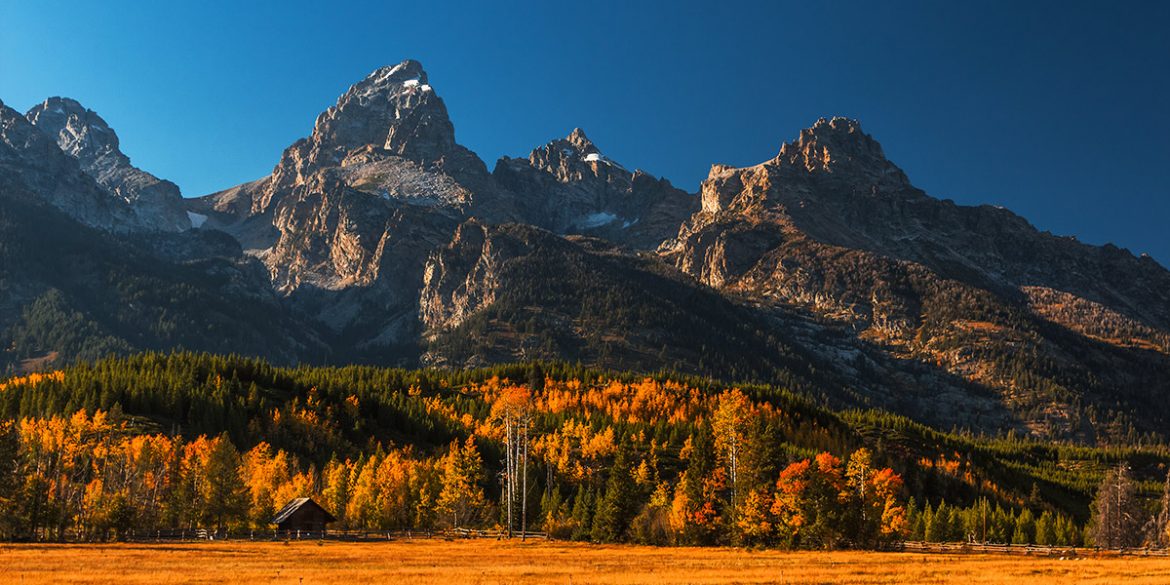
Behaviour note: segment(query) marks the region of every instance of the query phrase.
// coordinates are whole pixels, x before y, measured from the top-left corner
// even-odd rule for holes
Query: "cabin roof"
[[[336,518],[321,506],[310,498],[305,497],[295,498],[289,502],[280,510],[276,514],[270,523],[275,524],[279,524],[287,520],[296,512],[306,506],[314,507],[322,511],[327,518],[326,522],[331,522],[336,521]]]

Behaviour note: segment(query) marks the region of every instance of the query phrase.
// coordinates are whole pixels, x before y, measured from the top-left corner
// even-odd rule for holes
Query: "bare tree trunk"
[[[506,431],[505,443],[506,459],[506,465],[505,476],[507,499],[507,530],[508,538],[512,538],[513,522],[514,481],[514,450],[513,427],[510,417],[505,423]]]
[[[522,523],[521,527],[522,531],[522,540],[526,540],[526,505],[528,492],[527,487],[527,468],[528,446],[528,429],[529,421],[525,419],[523,429],[523,452],[521,460],[522,469],[521,510]]]

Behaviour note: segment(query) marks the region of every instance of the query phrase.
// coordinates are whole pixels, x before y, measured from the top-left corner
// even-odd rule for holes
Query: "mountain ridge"
[[[673,369],[728,378],[781,381],[841,406],[886,408],[934,424],[990,432],[1018,431],[1091,443],[1164,432],[1170,411],[1160,400],[1170,388],[1170,273],[1157,262],[1111,246],[1090,246],[1041,232],[1017,214],[990,206],[959,206],[920,191],[855,119],[823,117],[758,165],[740,168],[715,164],[696,195],[607,158],[580,128],[535,148],[524,158],[501,157],[492,169],[459,142],[444,103],[419,62],[411,60],[373,70],[318,116],[311,134],[289,145],[266,177],[180,204],[193,229],[174,230],[172,250],[197,249],[201,233],[226,232],[239,248],[222,256],[238,266],[262,267],[266,280],[240,279],[272,299],[298,335],[282,329],[280,360],[461,367],[531,359],[568,359],[614,369]],[[115,231],[132,246],[151,245],[141,232],[142,197],[121,197],[126,185],[169,185],[129,165],[114,139],[102,144],[104,120],[73,102],[48,100],[18,120],[6,113],[0,144],[0,176],[84,223]],[[9,365],[52,350],[52,336],[17,336],[3,323]],[[12,306],[25,306],[38,295],[9,295]],[[177,251],[170,262],[195,259]],[[112,209],[106,216],[81,204]],[[57,105],[73,116],[53,117]],[[105,154],[114,164],[94,165]]]

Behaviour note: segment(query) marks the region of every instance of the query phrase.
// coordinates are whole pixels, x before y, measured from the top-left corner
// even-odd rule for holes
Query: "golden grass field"
[[[144,584],[191,583],[353,584],[390,583],[394,585],[519,584],[569,584],[896,583],[900,585],[952,583],[967,585],[1015,583],[1170,584],[1170,559],[1130,557],[1089,558],[1075,561],[1015,556],[847,552],[790,552],[708,548],[665,548],[484,540],[402,540],[390,542],[349,543],[335,542],[219,542],[160,544],[62,545],[0,544],[0,584],[22,585],[70,583],[121,583]]]

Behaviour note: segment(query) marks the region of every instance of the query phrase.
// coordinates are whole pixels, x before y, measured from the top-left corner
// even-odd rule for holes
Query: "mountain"
[[[392,67],[380,68],[352,87],[318,118],[312,134],[287,148],[270,176],[191,202],[191,212],[208,217],[206,227],[222,229],[236,236],[248,251],[267,265],[274,285],[293,304],[321,321],[337,339],[339,354],[362,360],[419,359],[424,323],[420,318],[420,296],[429,253],[453,241],[458,226],[471,216],[495,225],[519,221],[562,233],[629,234],[621,241],[653,249],[689,214],[692,197],[642,172],[632,173],[601,155],[579,130],[568,140],[537,149],[525,166],[511,160],[499,161],[493,174],[475,154],[458,143],[445,106],[419,62],[409,60]],[[578,223],[567,222],[561,212],[577,213]]]
[[[653,249],[676,232],[680,223],[698,209],[698,199],[672,186],[667,180],[655,178],[640,170],[631,172],[603,154],[579,127],[566,138],[556,140],[532,151],[527,159],[502,158],[496,165],[493,175],[499,183],[519,195],[524,222],[558,233],[592,235],[639,249]]]
[[[21,189],[27,197],[41,201],[63,211],[86,225],[107,229],[127,230],[137,225],[133,211],[124,201],[114,198],[81,169],[78,160],[63,152],[53,139],[38,129],[18,112],[0,102],[0,177],[9,193]]]
[[[217,231],[140,234],[132,238],[80,224],[77,220],[0,177],[0,344],[5,348],[1,360],[29,370],[79,359],[92,360],[111,354],[179,348],[267,356],[280,363],[293,363],[308,356],[327,357],[329,353],[316,338],[313,326],[296,317],[270,288],[262,265],[243,255],[232,237]]]
[[[158,178],[133,166],[127,156],[121,152],[119,138],[113,129],[96,113],[72,99],[53,97],[33,108],[25,115],[29,122],[54,139],[61,150],[78,161],[82,170],[113,195],[127,203],[134,212],[134,223],[144,229],[163,231],[182,231],[192,227],[192,222],[185,212],[179,188],[173,183]]]
[[[444,102],[419,62],[406,61],[371,72],[318,116],[311,134],[286,148],[268,176],[210,195],[176,202],[178,188],[130,165],[105,121],[70,99],[52,98],[23,116],[0,107],[0,176],[12,222],[0,222],[0,245],[13,261],[0,288],[7,367],[28,369],[109,352],[178,347],[256,354],[281,363],[359,363],[458,368],[526,360],[563,360],[614,369],[682,372],[778,384],[838,408],[884,408],[939,427],[994,433],[1009,431],[1089,443],[1165,439],[1170,414],[1170,273],[1151,259],[1042,232],[1011,212],[990,206],[965,207],[919,191],[854,119],[821,119],[783,146],[774,158],[746,169],[715,165],[696,195],[611,159],[579,129],[532,150],[526,158],[503,157],[492,169],[458,141]],[[27,246],[33,235],[22,225],[43,213],[58,232],[77,232],[72,245]],[[176,293],[147,295],[122,283],[140,281]],[[238,323],[238,329],[196,326],[202,310],[216,323]],[[100,270],[77,273],[66,266],[96,263]]]
[[[761,305],[804,309],[857,331],[858,338],[882,347],[886,353],[942,367],[997,393],[1028,429],[1045,434],[1088,438],[1110,425],[1115,433],[1132,424],[1149,433],[1163,427],[1170,412],[1163,398],[1170,389],[1164,373],[1170,367],[1166,312],[1170,307],[1170,273],[1148,257],[1139,258],[1113,246],[1096,247],[1041,232],[1007,210],[988,206],[966,207],[932,198],[912,186],[905,174],[885,157],[879,144],[850,119],[820,120],[768,161],[742,170],[716,164],[702,187],[702,209],[683,225],[664,253],[676,266],[709,286]],[[1128,406],[1115,408],[1119,398]]]

